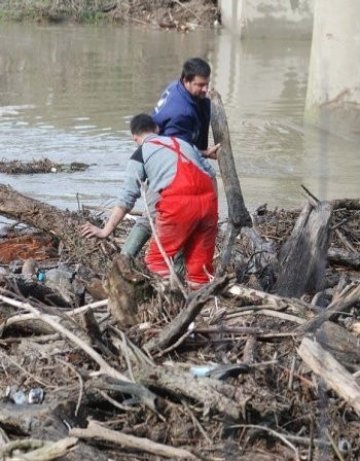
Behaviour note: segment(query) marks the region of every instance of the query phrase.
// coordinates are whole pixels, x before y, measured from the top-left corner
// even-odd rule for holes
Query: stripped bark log
[[[177,448],[154,442],[146,438],[142,438],[108,429],[94,421],[90,421],[88,426],[86,429],[74,428],[70,430],[71,436],[86,439],[100,439],[120,445],[126,448],[153,454],[153,455],[176,459],[199,460],[199,458],[186,449]]]
[[[223,273],[229,261],[232,246],[236,237],[239,233],[242,227],[252,227],[252,221],[249,213],[245,205],[243,197],[232,151],[229,132],[226,115],[220,95],[215,89],[210,92],[211,102],[211,123],[215,145],[220,142],[221,146],[218,158],[220,171],[224,185],[225,192],[228,208],[229,225],[227,231],[226,245],[224,249],[222,259],[217,271],[219,276]]]
[[[279,295],[290,297],[299,297],[308,291],[312,291],[316,292],[320,291],[324,278],[327,260],[327,254],[329,243],[331,210],[331,206],[326,202],[320,202],[315,205],[308,203],[302,211],[295,225],[291,235],[281,250],[279,260],[281,268],[276,286],[276,290]]]
[[[240,301],[244,305],[259,306],[263,306],[263,305],[275,310],[287,310],[295,313],[303,317],[308,317],[314,309],[314,306],[306,303],[304,301],[293,298],[289,298],[283,297],[240,285],[234,283],[227,291],[227,293],[233,296]]]
[[[299,355],[310,368],[317,374],[323,378],[326,384],[334,390],[347,402],[351,405],[360,417],[360,387],[353,376],[326,350],[317,342],[305,337],[302,342],[298,351]]]

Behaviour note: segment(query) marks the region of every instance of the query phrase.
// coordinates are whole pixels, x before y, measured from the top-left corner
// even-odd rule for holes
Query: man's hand
[[[215,145],[202,152],[203,157],[211,159],[217,159],[217,157],[218,151],[221,145],[219,143]]]
[[[104,234],[103,230],[98,227],[88,222],[80,228],[80,234],[82,237],[89,238],[94,237],[103,238],[107,237]]]
[[[124,217],[128,210],[119,206],[115,206],[112,210],[110,218],[102,229],[88,222],[84,225],[80,227],[80,234],[82,237],[89,238],[94,237],[101,238],[105,238],[109,236],[114,230],[119,223]]]

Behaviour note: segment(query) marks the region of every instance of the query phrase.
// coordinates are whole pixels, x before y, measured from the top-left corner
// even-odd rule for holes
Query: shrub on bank
[[[0,0],[0,21],[29,21],[55,23],[70,21],[81,23],[122,23],[149,24],[164,28],[183,30],[185,31],[200,26],[210,26],[219,21],[220,17],[217,5],[217,0],[183,0],[179,3],[169,0],[57,0]]]
[[[21,21],[27,20],[39,22],[61,22],[70,20],[78,22],[94,22],[107,21],[111,20],[111,15],[108,14],[110,8],[109,1],[99,0],[30,0],[26,1],[20,0],[0,0],[0,20]],[[114,1],[112,6],[116,7],[118,2]]]

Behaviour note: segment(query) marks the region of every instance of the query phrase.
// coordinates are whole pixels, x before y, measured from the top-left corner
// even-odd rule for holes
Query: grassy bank
[[[181,30],[186,30],[197,26],[204,27],[212,26],[218,17],[217,0],[184,0],[177,2],[169,0],[48,0],[0,0],[0,21],[29,21],[51,23],[56,23],[69,21],[79,23],[125,23],[148,24],[164,28],[175,28]]]

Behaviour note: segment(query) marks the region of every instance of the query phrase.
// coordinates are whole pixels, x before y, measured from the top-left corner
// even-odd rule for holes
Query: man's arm
[[[119,206],[113,207],[113,209],[108,221],[107,221],[105,225],[102,229],[90,223],[87,223],[80,228],[80,232],[81,236],[88,238],[95,237],[101,238],[105,238],[109,236],[114,230],[124,217],[129,210]]]
[[[145,180],[146,176],[142,153],[142,147],[140,145],[128,161],[126,172],[126,180],[123,188],[120,193],[119,200],[119,204],[113,208],[110,218],[102,229],[89,223],[87,223],[80,228],[80,235],[87,238],[95,237],[102,238],[108,237],[114,230],[124,217],[133,207],[136,201],[141,195],[140,190],[141,182]]]

